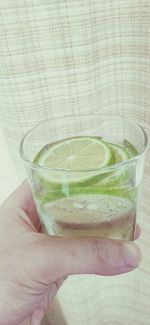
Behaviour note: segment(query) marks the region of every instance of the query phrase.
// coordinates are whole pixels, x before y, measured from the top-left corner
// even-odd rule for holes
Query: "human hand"
[[[99,238],[81,238],[51,237],[41,232],[40,223],[30,190],[26,181],[4,202],[0,209],[0,218],[1,222],[0,233],[0,254],[1,258],[0,269],[0,325],[15,325],[26,324],[39,325],[41,320],[53,298],[66,277],[71,274],[85,274],[114,275],[128,272],[137,267],[140,261],[140,251],[135,243],[127,243],[117,240],[111,240]],[[136,237],[140,236],[140,229],[138,226],[136,232]]]

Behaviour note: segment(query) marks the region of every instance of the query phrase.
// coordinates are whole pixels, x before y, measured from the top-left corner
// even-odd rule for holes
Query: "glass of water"
[[[20,146],[20,153],[25,165],[27,175],[32,191],[41,222],[44,231],[50,235],[71,236],[75,237],[80,236],[99,236],[107,238],[130,240],[134,240],[134,235],[136,219],[139,211],[139,200],[140,202],[139,190],[142,179],[145,156],[148,141],[147,136],[143,128],[138,124],[133,121],[119,117],[102,115],[93,115],[67,116],[43,121],[28,132],[24,137]]]

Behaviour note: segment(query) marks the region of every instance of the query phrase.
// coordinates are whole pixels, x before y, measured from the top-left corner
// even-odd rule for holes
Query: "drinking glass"
[[[98,114],[92,115],[68,116],[48,119],[40,123],[30,130],[24,137],[20,146],[20,153],[25,165],[28,180],[32,190],[33,195],[43,230],[49,235],[82,237],[85,236],[99,236],[107,238],[120,239],[128,241],[134,239],[135,225],[139,210],[139,205],[140,199],[139,190],[143,175],[143,170],[146,150],[148,141],[147,136],[142,126],[131,120],[126,118]],[[93,137],[98,140],[100,138],[110,145],[126,146],[135,151],[134,156],[127,159],[121,162],[98,168],[87,168],[80,170],[79,168],[69,169],[65,169],[55,166],[52,168],[43,166],[34,159],[39,155],[43,149],[48,151],[54,143],[62,143],[66,139],[78,137]],[[93,151],[92,156],[97,155]],[[90,146],[89,148],[89,158],[90,156]]]

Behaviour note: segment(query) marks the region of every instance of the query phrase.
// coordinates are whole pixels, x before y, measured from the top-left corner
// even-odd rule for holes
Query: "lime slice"
[[[109,188],[110,187],[114,188],[117,187],[122,186],[130,180],[134,173],[134,168],[133,164],[129,164],[118,167],[117,169],[112,172],[107,173],[107,175],[102,179],[100,179],[99,183],[96,185],[100,186],[104,186]],[[123,140],[123,145],[110,143],[107,143],[110,147],[114,155],[114,160],[113,164],[121,163],[126,161],[132,158],[138,154],[138,152],[134,145],[129,142],[128,140]]]
[[[50,182],[58,184],[62,183],[75,183],[86,180],[90,178],[99,174],[99,169],[106,166],[110,164],[112,157],[112,152],[109,146],[105,143],[100,138],[92,137],[77,137],[64,140],[45,147],[40,151],[34,160],[35,163],[37,163],[41,166],[47,167],[53,169],[57,169],[57,171],[54,170],[46,172],[40,171],[40,176]],[[67,172],[63,172],[64,169]]]
[[[126,198],[113,195],[105,195],[91,194],[85,195],[84,193],[80,195],[76,195],[70,199],[71,198],[62,198],[58,200],[52,202],[48,202],[44,204],[43,209],[47,220],[47,216],[54,216],[56,222],[62,225],[64,224],[69,227],[71,225],[74,229],[78,224],[78,228],[82,227],[83,228],[87,228],[95,225],[116,221],[133,210],[134,206],[133,202]]]
[[[121,185],[128,179],[125,166],[121,166],[116,169],[116,171],[114,168],[113,172],[109,172],[109,171],[103,175],[103,178],[101,177],[98,184],[96,185],[101,186],[109,186],[109,187]],[[125,161],[129,159],[129,157],[128,153],[123,145],[117,144],[107,143],[109,146],[112,152],[113,156],[113,165],[124,162]]]
[[[41,166],[52,168],[52,170],[46,171],[37,169],[33,170],[32,175],[31,174],[36,199],[43,204],[67,197],[72,197],[75,195],[103,194],[108,195],[114,195],[124,197],[133,200],[136,196],[135,192],[132,194],[128,188],[128,181],[132,177],[134,170],[133,165],[122,165],[112,171],[108,169],[105,173],[99,169],[102,167],[109,166],[126,161],[135,155],[135,151],[131,147],[130,143],[125,142],[123,145],[110,143],[105,142],[102,138],[94,137],[78,137],[64,140],[44,147],[37,155],[34,160],[34,162]],[[53,170],[53,169],[57,169],[57,171]]]
[[[120,163],[124,161],[128,160],[129,156],[128,158],[128,154],[124,146],[123,145],[115,144],[109,144],[109,145],[111,149],[114,153],[114,155],[115,159],[114,164]]]
[[[136,211],[136,207],[133,201],[125,197],[120,197],[113,195],[98,194],[82,193],[82,194],[67,198],[66,197],[53,201],[48,201],[39,206],[39,212],[41,216],[42,222],[46,231],[50,235],[73,236],[79,237],[90,236],[99,236],[109,238],[129,240],[133,240]]]
[[[129,142],[129,141],[125,139],[123,142],[124,147],[126,150],[128,154],[128,157],[131,158],[136,157],[134,156],[138,155],[138,151],[133,144]]]

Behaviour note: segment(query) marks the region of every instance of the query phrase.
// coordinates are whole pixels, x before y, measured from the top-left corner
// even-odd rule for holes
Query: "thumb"
[[[34,256],[38,253],[39,268],[41,268],[42,273],[52,281],[62,276],[74,274],[86,274],[109,275],[115,275],[131,271],[139,265],[141,258],[141,254],[140,250],[136,244],[117,240],[106,239],[95,237],[79,238],[53,237],[49,237],[43,234],[37,234],[36,246],[34,244]]]

